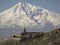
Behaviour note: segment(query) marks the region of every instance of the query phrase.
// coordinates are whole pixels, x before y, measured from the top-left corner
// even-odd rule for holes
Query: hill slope
[[[40,37],[35,38],[37,39],[33,39],[22,41],[24,40],[19,41],[15,41],[11,40],[5,41],[1,43],[0,44],[1,45],[60,45],[60,27],[59,29],[55,29],[55,30],[50,32],[44,33],[44,35]]]

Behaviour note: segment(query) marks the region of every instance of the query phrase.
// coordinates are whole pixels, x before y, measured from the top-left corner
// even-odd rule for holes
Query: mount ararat
[[[30,29],[34,31],[49,31],[55,28],[59,28],[60,26],[60,20],[59,22],[60,18],[60,15],[52,11],[50,11],[41,7],[35,6],[28,3],[23,3],[21,2],[17,4],[11,8],[4,11],[5,12],[0,13],[0,29],[1,27],[0,31],[2,28],[7,29],[16,28],[17,29],[26,27],[24,28],[29,29]]]

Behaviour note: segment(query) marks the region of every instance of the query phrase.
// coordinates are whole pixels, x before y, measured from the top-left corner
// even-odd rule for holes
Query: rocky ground
[[[27,38],[24,36],[22,36],[21,40],[18,41],[14,40],[9,40],[1,42],[0,45],[60,45],[60,28],[59,28],[57,29],[56,29],[50,32],[43,33],[43,36],[41,33],[40,37],[38,34],[34,36],[34,34],[31,38],[31,35],[29,39],[27,36]],[[33,38],[32,39],[32,37],[33,37]]]

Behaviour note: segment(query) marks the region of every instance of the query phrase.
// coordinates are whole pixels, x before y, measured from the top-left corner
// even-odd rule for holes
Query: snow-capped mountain
[[[30,29],[30,28],[34,30],[36,29],[39,30],[49,30],[60,27],[60,20],[59,22],[60,18],[60,15],[54,12],[50,11],[48,11],[48,10],[41,7],[35,6],[27,3],[23,3],[21,2],[17,4],[11,8],[4,11],[5,12],[0,13],[0,28],[16,28],[25,27]]]

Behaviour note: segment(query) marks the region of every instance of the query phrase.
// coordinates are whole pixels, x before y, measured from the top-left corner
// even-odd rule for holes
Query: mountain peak
[[[49,11],[46,9],[36,6],[32,5],[32,4],[20,2],[21,3],[16,4],[16,5],[9,9],[8,9],[0,14],[0,29],[1,27],[4,28],[10,27],[8,28],[12,27],[16,28],[17,27],[25,27],[29,28],[27,27],[31,28],[30,27],[36,30],[36,29],[41,30],[42,30],[46,29],[44,30],[48,29],[52,30],[51,29],[58,26],[59,27],[60,27],[60,23],[59,19],[60,21],[59,15],[50,11]]]

